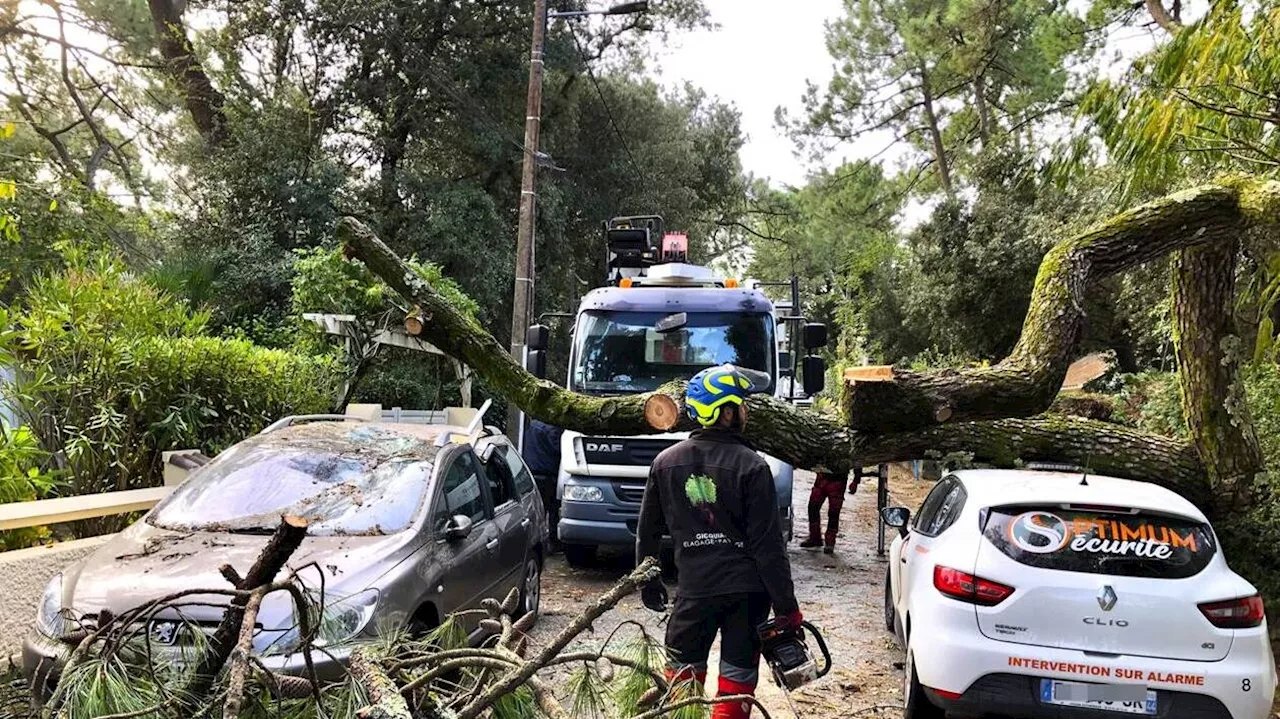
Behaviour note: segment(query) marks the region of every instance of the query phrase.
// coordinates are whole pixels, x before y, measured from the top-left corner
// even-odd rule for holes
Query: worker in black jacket
[[[665,638],[671,662],[666,674],[674,681],[705,681],[708,653],[718,632],[722,638],[718,696],[754,694],[761,650],[756,627],[768,619],[770,610],[798,627],[802,619],[795,596],[788,557],[778,518],[776,490],[768,466],[741,435],[747,421],[746,395],[768,383],[752,371],[724,365],[699,372],[687,385],[686,410],[702,427],[687,439],[665,450],[653,461],[643,498],[637,533],[637,561],[658,556],[664,534],[672,537],[679,583]],[[641,589],[644,606],[659,612],[666,610],[667,592],[659,578]],[[750,703],[716,703],[712,719],[746,719],[750,714]]]

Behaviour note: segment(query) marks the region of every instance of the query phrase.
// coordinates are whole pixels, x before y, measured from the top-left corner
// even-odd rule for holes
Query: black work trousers
[[[720,674],[722,687],[727,679],[739,692],[757,684],[760,655],[760,643],[757,627],[768,619],[771,607],[769,595],[763,592],[731,594],[701,598],[676,597],[666,631],[666,644],[670,657],[670,669],[705,674],[709,652],[718,632],[721,636],[721,653]]]

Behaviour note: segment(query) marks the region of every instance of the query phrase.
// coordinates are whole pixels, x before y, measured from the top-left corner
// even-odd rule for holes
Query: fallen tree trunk
[[[882,435],[866,439],[858,454],[864,464],[916,459],[935,453],[968,452],[980,461],[999,467],[1016,467],[1019,462],[1036,461],[1065,462],[1088,468],[1095,473],[1142,480],[1171,489],[1204,509],[1210,506],[1211,497],[1202,464],[1194,446],[1188,442],[1102,422],[1060,415],[1041,415],[1031,418],[1014,418],[994,421],[951,424],[909,432]]]
[[[1097,471],[1146,480],[1177,490],[1197,502],[1204,502],[1203,469],[1190,444],[1109,424],[1051,415],[1024,419],[983,422],[955,422],[912,431],[858,431],[833,418],[759,394],[748,399],[751,413],[746,435],[758,449],[800,468],[844,471],[855,465],[920,458],[929,452],[970,451],[977,460],[1010,467],[1017,460],[1059,460],[1088,465]],[[374,233],[354,218],[343,218],[337,231],[349,254],[365,262],[369,268],[416,307],[408,326],[443,351],[471,366],[488,384],[533,417],[553,425],[590,434],[631,435],[658,431],[684,431],[695,427],[680,409],[683,398],[683,383],[670,383],[651,393],[609,398],[588,397],[536,378],[520,367],[488,332],[453,307],[406,266]]]
[[[1091,284],[1124,270],[1182,248],[1234,246],[1238,234],[1248,227],[1280,223],[1280,182],[1231,177],[1218,183],[1180,192],[1123,213],[1055,246],[1043,260],[1020,341],[1008,358],[991,368],[953,369],[922,373],[894,370],[888,381],[849,383],[842,399],[843,421],[764,396],[751,397],[747,436],[758,449],[800,468],[842,471],[859,464],[918,458],[929,452],[969,451],[976,460],[1004,466],[1035,459],[1069,461],[1104,472],[1153,482],[1174,489],[1204,507],[1208,501],[1203,461],[1191,444],[1112,425],[1052,415],[1035,416],[1050,406],[1072,358],[1085,320],[1084,297]],[[605,398],[577,394],[527,373],[486,330],[451,306],[358,220],[343,217],[336,230],[350,257],[357,258],[415,306],[405,327],[473,368],[488,384],[533,417],[553,425],[586,433],[625,435],[693,428],[681,410],[683,388],[677,382],[645,394]]]

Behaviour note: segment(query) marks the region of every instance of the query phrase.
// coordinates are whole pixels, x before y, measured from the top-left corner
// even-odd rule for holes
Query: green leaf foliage
[[[159,485],[163,476],[158,453],[169,449],[198,448],[210,456],[283,415],[331,410],[341,376],[338,364],[329,357],[309,357],[256,346],[245,340],[217,338],[205,334],[206,315],[191,309],[110,260],[94,259],[60,273],[39,278],[9,320],[8,331],[1,335],[0,356],[18,369],[18,379],[2,387],[4,395],[45,451],[55,455],[68,467],[63,492],[88,493]]]
[[[1091,121],[1104,139],[1109,160],[1127,171],[1126,197],[1152,190],[1161,191],[1184,178],[1198,179],[1233,169],[1272,175],[1280,168],[1280,119],[1275,111],[1280,98],[1280,5],[1272,0],[1257,2],[1222,0],[1212,3],[1204,17],[1137,62],[1124,78],[1097,80],[1087,93],[1080,112]],[[1075,159],[1088,153],[1087,135],[1077,139]]]
[[[1062,0],[845,0],[843,14],[827,25],[827,44],[835,62],[835,75],[824,89],[811,84],[804,98],[805,117],[795,120],[779,114],[795,138],[819,157],[842,145],[886,131],[893,134],[890,142],[908,147],[925,190],[938,189],[954,197],[971,159],[984,149],[1005,144],[1021,147],[1034,144],[1033,132],[1044,118],[1060,110],[1068,79],[1067,60],[1088,50],[1084,21]]]

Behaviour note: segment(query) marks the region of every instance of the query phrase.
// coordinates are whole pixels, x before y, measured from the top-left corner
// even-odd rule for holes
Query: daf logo
[[[591,452],[612,453],[622,452],[626,446],[621,443],[596,443],[588,442],[586,445],[586,450]]]
[[[150,638],[153,642],[164,645],[171,645],[175,644],[178,635],[179,627],[178,623],[173,621],[157,621],[152,623],[149,629]]]
[[[1118,600],[1117,594],[1111,586],[1105,585],[1100,589],[1096,598],[1100,608],[1104,611],[1111,611],[1115,606]]]

